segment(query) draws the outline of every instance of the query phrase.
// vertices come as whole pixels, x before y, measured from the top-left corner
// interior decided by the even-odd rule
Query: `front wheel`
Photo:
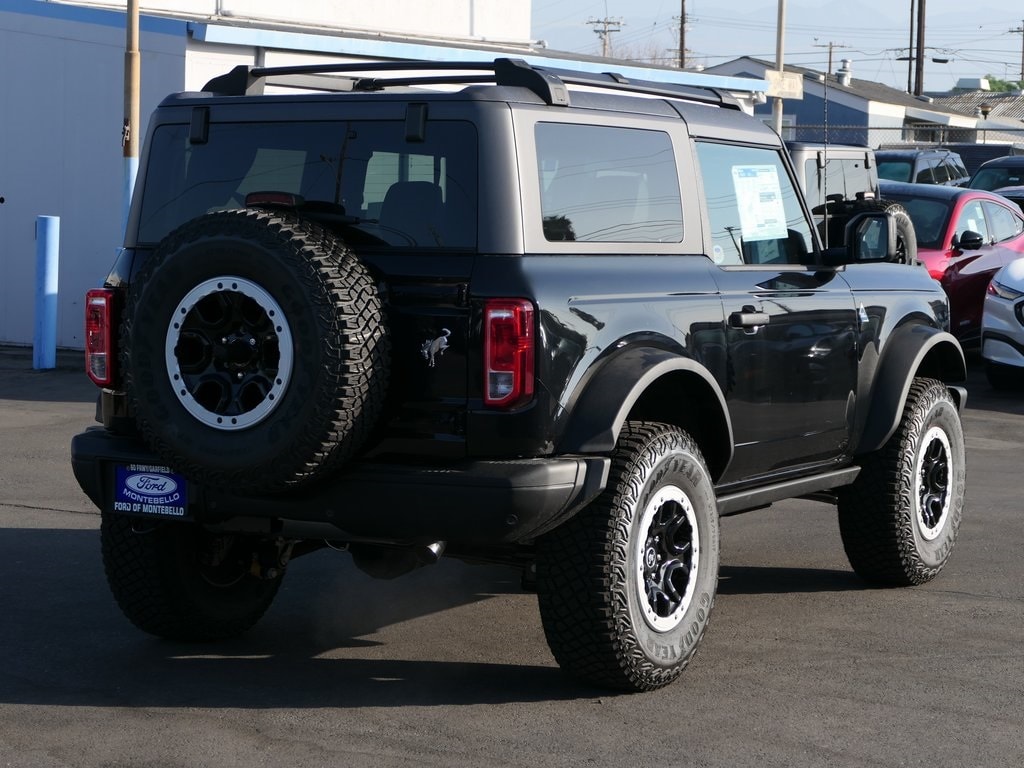
[[[717,585],[719,558],[718,516],[712,481],[697,445],[685,432],[666,424],[631,422],[625,425],[615,450],[608,486],[600,497],[571,520],[538,540],[537,580],[540,611],[547,641],[561,668],[585,682],[627,691],[653,690],[675,681],[692,658],[709,622]]]
[[[254,563],[259,542],[254,537],[211,534],[193,523],[155,523],[123,516],[104,514],[101,525],[101,542],[104,566],[110,590],[125,616],[141,630],[166,639],[189,641],[211,641],[235,636],[250,628],[268,609],[280,586],[283,568],[265,579],[255,575]]]
[[[861,473],[852,485],[839,490],[838,515],[843,545],[854,571],[868,582],[888,586],[905,586],[925,583],[935,577],[949,560],[962,518],[966,483],[966,470],[964,437],[959,412],[946,386],[935,379],[915,379],[910,389],[899,426],[886,445],[863,460]]]

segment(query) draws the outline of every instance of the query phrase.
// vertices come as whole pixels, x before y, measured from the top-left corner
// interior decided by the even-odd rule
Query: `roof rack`
[[[491,83],[501,86],[526,87],[550,105],[568,106],[570,102],[567,84],[692,101],[737,109],[741,108],[737,100],[727,92],[714,88],[645,81],[632,81],[616,72],[595,73],[533,66],[520,59],[498,58],[491,61],[436,62],[432,61],[370,61],[362,63],[325,64],[267,67],[237,66],[226,74],[212,79],[203,87],[202,91],[228,96],[258,95],[263,93],[264,85],[271,84],[298,88],[340,92],[355,91],[378,91],[390,87],[448,84],[474,84]],[[368,73],[400,72],[425,73],[414,76],[376,77]],[[445,75],[448,71],[473,72],[478,74]],[[352,77],[334,77],[347,73],[353,73]]]

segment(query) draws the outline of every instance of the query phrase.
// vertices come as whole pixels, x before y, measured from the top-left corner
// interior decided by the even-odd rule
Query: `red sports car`
[[[915,226],[919,259],[942,285],[950,299],[951,330],[966,347],[979,345],[983,302],[988,282],[1000,268],[1024,255],[1024,214],[1020,208],[1004,197],[983,190],[935,185],[881,182],[880,191],[882,198],[902,203]]]

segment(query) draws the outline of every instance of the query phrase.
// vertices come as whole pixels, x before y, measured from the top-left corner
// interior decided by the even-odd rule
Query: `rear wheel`
[[[689,436],[671,425],[631,422],[625,426],[615,451],[608,487],[601,496],[574,518],[538,540],[537,580],[540,610],[547,640],[558,663],[569,673],[586,682],[622,690],[641,691],[658,688],[674,681],[692,658],[708,624],[717,587],[719,556],[718,514],[712,483],[699,449]]]
[[[191,523],[162,524],[118,515],[104,515],[101,526],[101,542],[104,566],[109,586],[121,610],[130,621],[145,632],[168,639],[188,641],[207,641],[232,637],[249,629],[268,609],[280,586],[284,568],[278,569],[267,578],[258,577],[257,539],[245,536],[214,535]]]
[[[881,585],[900,586],[923,584],[936,576],[950,558],[962,518],[966,481],[964,437],[959,413],[946,386],[933,379],[915,379],[910,389],[899,426],[886,445],[862,461],[862,470],[854,484],[839,490],[838,515],[843,544],[852,567],[864,580]]]

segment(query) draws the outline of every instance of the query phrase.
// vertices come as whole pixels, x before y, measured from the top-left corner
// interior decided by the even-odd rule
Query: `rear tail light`
[[[108,289],[94,289],[87,292],[85,310],[85,322],[86,372],[97,386],[110,386],[114,380],[114,366],[116,352],[113,348],[114,339],[113,330],[114,314],[113,310],[114,292]]]
[[[528,301],[516,299],[493,299],[484,304],[484,404],[491,407],[512,408],[528,403],[534,395],[534,378],[535,338],[533,305]]]

